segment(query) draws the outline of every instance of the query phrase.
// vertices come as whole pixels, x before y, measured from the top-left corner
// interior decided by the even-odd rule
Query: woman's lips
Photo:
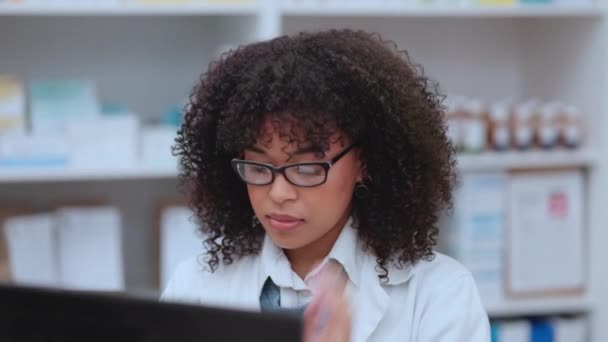
[[[270,226],[274,229],[280,231],[289,231],[295,228],[303,222],[303,220],[288,215],[276,214],[272,214],[267,216]]]

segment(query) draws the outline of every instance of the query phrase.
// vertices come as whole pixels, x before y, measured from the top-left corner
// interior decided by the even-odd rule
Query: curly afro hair
[[[362,199],[353,196],[354,227],[367,248],[377,259],[379,277],[387,281],[389,262],[399,266],[434,257],[432,250],[437,241],[439,216],[444,209],[451,207],[455,160],[453,148],[446,135],[446,127],[443,117],[443,96],[439,94],[438,87],[425,76],[421,67],[413,63],[405,51],[399,51],[394,43],[384,41],[379,35],[353,30],[332,30],[314,33],[302,33],[247,45],[226,53],[202,75],[190,98],[183,125],[179,131],[174,151],[179,158],[181,183],[189,196],[198,222],[206,235],[206,263],[213,272],[221,263],[230,265],[236,258],[260,252],[264,231],[252,228],[256,221],[245,187],[231,168],[230,161],[259,140],[264,120],[293,120],[307,141],[298,141],[298,134],[288,132],[298,144],[306,143],[327,148],[331,134],[339,131],[358,143],[366,172],[369,195]]]

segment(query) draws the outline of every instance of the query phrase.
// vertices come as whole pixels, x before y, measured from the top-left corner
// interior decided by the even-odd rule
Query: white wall
[[[517,19],[475,19],[453,18],[348,18],[288,17],[283,20],[284,32],[289,34],[304,30],[317,30],[331,28],[343,28],[348,27],[381,33],[385,39],[395,41],[400,48],[407,50],[416,62],[422,64],[428,75],[439,82],[442,90],[446,93],[479,97],[489,100],[500,100],[506,97],[519,95],[523,83],[522,79],[519,26]]]

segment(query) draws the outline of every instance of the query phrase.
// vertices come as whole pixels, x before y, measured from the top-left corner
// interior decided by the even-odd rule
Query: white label
[[[485,147],[486,139],[486,127],[482,121],[478,120],[469,120],[466,125],[466,127],[463,145],[466,150],[477,151],[482,149]]]
[[[531,144],[533,135],[533,131],[531,127],[518,127],[515,131],[515,141],[517,146],[520,147],[527,147]]]
[[[566,143],[569,145],[577,145],[580,141],[580,137],[581,135],[579,127],[571,125],[571,126],[566,127],[564,134],[564,138]]]
[[[510,135],[508,127],[503,127],[505,126],[500,127],[500,126],[495,128],[493,139],[494,141],[495,148],[502,149],[507,148],[509,145],[510,139]]]
[[[548,125],[541,127],[540,132],[539,130],[539,135],[541,143],[544,146],[549,146],[553,145],[557,141],[558,133],[557,129],[555,127]]]
[[[446,133],[448,137],[451,141],[454,146],[456,146],[460,144],[460,131],[459,122],[456,120],[452,119],[447,121],[447,131]]]

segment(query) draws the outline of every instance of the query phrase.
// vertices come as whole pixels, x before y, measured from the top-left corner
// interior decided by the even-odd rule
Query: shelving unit
[[[254,1],[243,1],[239,3],[235,2],[231,4],[189,3],[176,5],[168,4],[139,4],[135,3],[117,4],[99,3],[101,4],[87,3],[77,3],[73,4],[67,3],[52,4],[48,5],[38,4],[24,4],[8,3],[0,4],[0,15],[21,16],[173,16],[228,15],[226,16],[245,15],[254,15],[260,12],[260,6]]]
[[[481,6],[411,5],[405,3],[391,2],[379,5],[375,3],[359,3],[355,2],[346,6],[341,1],[336,4],[328,3],[318,4],[313,1],[309,3],[304,2],[294,3],[286,2],[275,7],[281,15],[292,16],[320,16],[325,17],[348,16],[388,17],[392,16],[403,17],[463,17],[467,18],[490,17],[527,17],[531,18],[538,17],[603,17],[602,8],[594,4],[570,5],[547,5]],[[103,4],[52,4],[48,5],[4,3],[0,5],[0,15],[7,16],[174,16],[226,15],[226,16],[262,14],[267,8],[254,1],[244,1],[224,4],[195,3],[177,4]]]
[[[169,179],[177,177],[177,167],[173,166],[161,166],[157,167],[145,166],[127,168],[89,169],[80,170],[76,169],[18,170],[14,170],[8,171],[4,170],[0,170],[0,184],[5,183],[23,183],[56,182],[98,181],[127,180],[146,180],[161,179],[165,178]]]
[[[572,167],[586,169],[587,189],[590,275],[588,291],[584,297],[512,301],[486,304],[492,317],[546,314],[588,314],[591,319],[592,342],[608,341],[608,274],[605,269],[608,216],[604,203],[608,189],[608,147],[605,135],[608,125],[608,18],[604,3],[564,6],[463,7],[429,7],[400,5],[395,1],[373,6],[340,1],[338,5],[323,5],[318,2],[258,0],[240,3],[172,5],[32,5],[0,4],[0,74],[17,74],[25,79],[67,77],[93,77],[97,82],[102,101],[124,104],[146,119],[158,117],[166,108],[182,100],[223,43],[237,44],[273,37],[280,34],[337,27],[352,27],[378,32],[408,51],[413,59],[423,64],[428,75],[439,81],[443,92],[499,101],[508,97],[525,98],[535,96],[547,100],[559,99],[578,106],[583,110],[589,123],[586,149],[574,152],[565,151],[469,155],[459,157],[459,170],[463,172]],[[125,217],[125,244],[138,248],[126,248],[127,286],[131,289],[150,288],[154,281],[152,218],[156,203],[163,198],[179,196],[175,188],[176,168],[136,167],[128,169],[11,171],[0,170],[0,202],[18,200],[44,204],[63,197],[100,195],[121,207]]]
[[[390,17],[413,18],[417,17],[436,18],[478,18],[482,17],[491,18],[538,18],[561,17],[571,18],[576,17],[599,18],[603,16],[602,10],[599,6],[591,4],[572,6],[541,5],[509,6],[494,7],[490,6],[440,6],[408,5],[404,3],[399,3],[380,6],[365,3],[360,5],[343,6],[343,3],[319,5],[319,4],[301,2],[297,4],[288,4],[281,7],[281,12],[287,16],[309,16],[332,17],[354,16],[361,17]]]
[[[489,303],[486,304],[486,309],[489,315],[493,318],[507,318],[531,316],[553,315],[557,314],[568,315],[581,314],[590,313],[593,309],[593,303],[591,299],[586,297],[581,298],[577,297],[572,298],[568,297],[566,298],[514,300],[505,302]]]
[[[591,168],[597,164],[599,157],[597,152],[586,150],[580,151],[555,151],[551,152],[543,151],[517,152],[485,152],[480,154],[464,155],[458,155],[458,169],[463,172],[501,171],[556,168]],[[122,180],[173,179],[177,177],[178,171],[175,166],[149,166],[141,165],[127,168],[79,169],[50,168],[46,169],[26,169],[0,170],[0,184],[7,183],[18,183],[25,184],[30,183],[53,182],[101,181]]]
[[[514,152],[498,153],[486,152],[479,155],[463,155],[458,157],[458,168],[462,172],[500,171],[557,168],[589,168],[595,166],[599,159],[598,152],[587,150],[580,151],[544,151]]]

